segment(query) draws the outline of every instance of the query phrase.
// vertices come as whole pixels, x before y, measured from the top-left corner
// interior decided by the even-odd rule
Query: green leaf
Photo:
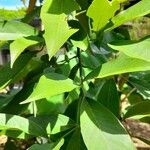
[[[106,81],[101,88],[99,94],[98,92],[97,100],[102,104],[108,109],[115,115],[118,117],[121,115],[119,115],[120,111],[119,113],[120,109],[120,102],[118,92],[116,86],[116,85],[113,79],[110,79]]]
[[[64,144],[62,150],[87,150],[87,149],[84,143],[81,135],[80,128],[77,127],[73,133],[68,135],[68,137],[66,139],[67,142]]]
[[[88,7],[88,1],[86,0],[76,0],[83,10],[87,9]]]
[[[34,88],[35,82],[33,85],[33,83],[31,84],[25,84],[21,90],[20,89],[20,93],[19,91],[8,104],[4,107],[2,107],[4,108],[0,111],[4,113],[17,115],[21,114],[25,114],[29,113],[27,109],[27,108],[29,104],[25,105],[20,105],[19,103],[26,99],[32,92],[33,90],[33,86]]]
[[[50,134],[53,135],[67,130],[70,129],[74,128],[76,124],[75,123],[75,122],[68,117],[64,115],[58,114],[60,115],[55,115],[51,116],[53,115],[43,116],[45,115],[34,117],[30,117],[30,120],[34,121],[35,123],[40,125],[43,130],[47,131],[47,134],[50,135]]]
[[[137,103],[142,102],[144,99],[141,94],[137,93],[137,91],[132,93],[131,93],[128,98],[129,103],[132,105],[136,104]],[[130,81],[129,82],[130,84]],[[131,82],[131,84],[132,84],[132,83]]]
[[[33,89],[33,93],[26,99],[28,100],[23,101],[22,104],[25,103],[26,103],[37,100],[45,98],[49,98],[49,97],[57,95],[62,93],[71,91],[72,90],[78,86],[74,85],[72,80],[65,77],[65,76],[55,73],[48,73],[43,75],[42,75],[34,90]]]
[[[0,113],[0,130],[19,130],[24,132],[28,134],[39,136],[46,136],[46,132],[43,130],[41,126],[30,120],[19,116],[6,114]]]
[[[32,56],[32,54],[31,56],[28,52],[28,54],[24,54],[19,57],[14,66],[11,70],[10,65],[11,64],[7,64],[1,67],[0,70],[0,89],[2,89],[9,84],[12,80],[13,78],[14,80],[15,76],[19,74],[21,70],[25,67],[27,63],[31,60]]]
[[[113,17],[115,13],[120,7],[120,5],[118,1],[116,0],[111,1],[105,0],[94,0],[93,2],[88,9],[87,14],[89,17],[93,19],[93,29],[94,31],[98,31],[105,27],[106,24],[110,22],[108,21]]]
[[[130,57],[126,56],[128,55],[120,54],[117,58],[110,61],[107,61],[109,62],[103,64],[101,70],[99,74],[96,78],[102,78],[114,75],[126,73],[131,72],[143,71],[150,70],[150,62],[149,62],[142,60]]]
[[[148,115],[144,116],[146,115],[143,116],[142,114],[142,117],[139,118],[140,121],[143,122],[150,124],[150,115],[146,116]],[[141,116],[141,115],[140,115],[140,116]]]
[[[33,145],[29,148],[26,150],[52,150],[52,148],[51,144],[35,144]]]
[[[49,57],[50,58],[56,54],[56,53],[60,48],[67,40],[69,37],[77,31],[77,29],[70,29],[67,23],[67,15],[71,13],[73,11],[79,9],[79,7],[75,1],[71,0],[47,0],[43,5],[41,12],[41,17],[43,25],[44,25],[45,31],[44,37],[45,39],[48,51]]]
[[[18,89],[11,89],[13,90],[9,91],[10,92],[4,95],[0,95],[0,110],[4,107],[10,102],[11,102],[11,101],[14,97],[20,90]]]
[[[54,150],[60,150],[62,145],[64,144],[64,139],[61,139],[53,149]]]
[[[97,149],[104,150],[113,150],[111,149],[118,150],[135,150],[134,145],[131,140],[129,136],[123,127],[114,115],[103,106],[99,103],[93,100],[90,100],[88,99],[83,101],[81,109],[82,109],[81,114],[80,123],[81,121],[81,131],[83,138],[88,150],[99,150]]]
[[[34,137],[33,135],[30,135],[22,131],[18,130],[13,130],[9,129],[11,130],[2,130],[0,133],[0,135],[5,135],[9,137],[20,139],[30,139]]]
[[[26,150],[60,150],[60,149],[64,142],[63,138],[61,141],[57,143],[52,143],[51,141],[51,144],[45,143],[47,144],[35,144],[33,145],[29,148]]]
[[[150,1],[148,0],[143,0],[125,10],[120,12],[119,14],[112,18],[112,20],[111,20],[113,24],[112,27],[111,27],[106,30],[111,30],[129,21],[138,17],[140,17],[146,15],[150,13],[150,7],[149,9],[150,3]]]
[[[145,100],[145,101],[137,103],[138,104],[133,105],[130,107],[129,108],[126,113],[125,112],[124,118],[128,118],[133,116],[142,115],[150,115],[150,101],[149,100]]]
[[[129,56],[134,58],[141,59],[146,61],[150,61],[150,53],[149,49],[150,45],[150,38],[147,38],[147,39],[137,42],[125,41],[117,42],[110,44],[109,43],[109,47],[110,47],[116,50],[120,51]]]
[[[36,101],[36,107],[38,116],[39,115],[46,115],[55,114],[62,113],[64,112],[66,108],[66,104],[64,104],[64,94],[60,94],[60,95],[53,96],[47,99],[43,99],[38,101]]]
[[[76,123],[75,125],[75,122],[68,117],[64,115],[59,114],[57,117],[57,120],[56,118],[54,123],[54,121],[50,123],[52,124],[53,123],[51,131],[51,134],[56,134],[60,132],[65,131],[71,128],[75,127]]]
[[[133,77],[129,77],[128,81],[135,87],[136,87],[136,88],[139,92],[147,97],[149,97],[150,95],[150,83],[147,81],[143,79],[141,81],[140,77],[139,79]]]
[[[41,38],[32,36],[33,37],[29,37],[23,38],[25,37],[17,39],[10,44],[10,49],[11,63],[11,67],[12,67],[14,63],[20,54],[27,48],[32,45],[33,45],[37,44],[43,40]]]
[[[25,77],[28,73],[36,69],[43,64],[39,61],[34,59],[30,59],[34,56],[30,53],[28,53],[24,54],[20,55],[20,56],[16,61],[13,66],[13,68],[10,68],[10,64],[6,64],[6,65],[0,68],[0,89],[2,89],[8,85],[15,82],[19,81]]]
[[[70,39],[71,39],[72,44],[76,47],[80,48],[82,50],[86,50],[87,49],[89,45],[88,38],[86,32],[85,32],[83,27],[82,27],[80,22],[76,20],[71,20],[68,22],[69,24],[72,28],[75,28],[80,29],[73,35],[72,35]]]
[[[36,35],[37,33],[37,31],[31,26],[27,24],[17,21],[0,21],[0,40],[13,40],[23,37],[31,36],[32,35]]]

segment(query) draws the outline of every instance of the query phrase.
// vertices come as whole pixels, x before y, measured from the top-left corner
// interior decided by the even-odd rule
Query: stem
[[[128,100],[128,98],[133,92],[137,90],[138,89],[134,88],[128,93],[127,93],[125,97],[121,100],[122,102],[126,100],[127,98]]]
[[[28,9],[27,10],[27,14],[29,14],[34,8],[37,0],[30,0],[29,3]]]
[[[80,112],[82,103],[84,99],[84,93],[82,88],[80,88],[80,93],[78,102],[77,111],[77,116],[76,120],[77,124],[80,124]]]
[[[81,80],[80,85],[81,85],[80,89],[80,93],[78,102],[77,111],[77,115],[76,120],[77,124],[80,124],[80,112],[82,103],[84,99],[83,84],[83,79],[82,72],[83,74],[82,69],[81,55],[80,51],[81,52],[79,48],[77,50],[77,55],[79,62],[78,61],[79,69],[80,78]]]
[[[34,117],[36,117],[36,104],[34,100],[33,102],[30,103],[32,103],[33,113]]]
[[[81,87],[83,86],[83,82],[82,71],[82,66],[81,57],[80,50],[81,49],[77,48],[77,55],[79,63],[78,61],[79,71],[79,73],[81,81],[80,83]]]

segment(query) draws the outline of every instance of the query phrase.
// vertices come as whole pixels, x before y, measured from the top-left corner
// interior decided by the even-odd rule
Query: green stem
[[[34,100],[32,103],[33,113],[34,117],[36,117],[36,104]]]
[[[80,49],[78,47],[77,52],[78,61],[79,71],[80,78],[81,82],[80,80],[81,87],[83,84],[83,78],[82,73],[83,75],[82,67],[81,56],[80,52],[81,53]]]
[[[82,68],[81,56],[81,52],[79,48],[77,50],[77,55],[78,59],[79,63],[78,61],[79,68],[80,80],[81,80],[80,85],[81,85],[80,89],[80,93],[78,102],[77,111],[77,116],[76,120],[77,124],[80,124],[80,112],[82,103],[84,99],[83,83],[83,75],[82,77],[83,73]]]

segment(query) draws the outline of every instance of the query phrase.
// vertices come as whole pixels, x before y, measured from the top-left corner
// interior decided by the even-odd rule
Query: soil
[[[150,150],[150,145],[147,144],[143,142],[137,138],[135,137],[139,137],[147,140],[150,141],[150,124],[141,122],[137,120],[129,119],[127,119],[125,123],[124,124],[124,125],[129,133],[132,137],[132,139],[134,143],[138,150]]]

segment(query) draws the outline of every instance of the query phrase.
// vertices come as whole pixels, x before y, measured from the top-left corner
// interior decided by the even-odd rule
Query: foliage
[[[45,0],[41,7],[33,7],[23,19],[13,18],[13,20],[0,20],[0,51],[8,49],[10,53],[10,62],[0,67],[0,91],[10,86],[10,90],[6,94],[0,93],[0,135],[4,134],[13,139],[23,139],[27,140],[36,139],[34,144],[28,150],[35,150],[42,149],[47,150],[51,149],[58,150],[95,150],[99,149],[104,150],[108,150],[112,149],[119,150],[134,150],[135,148],[130,137],[121,122],[128,118],[134,118],[147,123],[150,119],[150,113],[149,109],[150,103],[150,71],[150,54],[149,50],[150,44],[150,40],[149,36],[134,40],[131,31],[126,24],[130,21],[141,17],[150,13],[150,0],[143,0],[127,8],[125,6],[129,3],[125,0],[95,0],[91,1],[85,0]],[[122,95],[126,95],[126,99],[130,105],[123,110],[122,107]],[[142,139],[143,141],[147,141],[147,139]]]
[[[25,9],[23,8],[19,8],[18,10],[14,10],[0,9],[0,15],[1,13],[0,18],[0,20],[6,20],[19,19],[23,18],[25,15]]]

